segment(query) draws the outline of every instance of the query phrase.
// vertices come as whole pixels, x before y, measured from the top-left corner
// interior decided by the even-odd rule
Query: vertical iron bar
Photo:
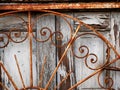
[[[33,67],[32,62],[32,36],[31,32],[32,34],[31,25],[31,14],[29,10],[28,15],[28,27],[29,35],[29,39],[30,49],[29,47],[30,51],[30,85],[32,88],[33,84],[33,70],[32,65]]]

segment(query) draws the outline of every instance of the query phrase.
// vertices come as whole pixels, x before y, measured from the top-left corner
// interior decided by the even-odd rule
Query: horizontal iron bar
[[[120,68],[116,67],[105,67],[106,70],[116,71],[120,71]]]
[[[119,2],[120,0],[0,0],[0,2],[5,3],[55,3],[56,1],[56,3],[69,2],[75,3],[76,2],[113,2],[111,1],[115,2]]]
[[[82,3],[78,2],[80,3],[55,3],[41,4],[40,3],[36,4],[35,3],[31,4],[23,3],[25,4],[7,4],[1,3],[0,6],[0,10],[30,10],[30,11],[34,10],[49,9],[113,9],[120,8],[120,2],[96,2],[86,3]]]

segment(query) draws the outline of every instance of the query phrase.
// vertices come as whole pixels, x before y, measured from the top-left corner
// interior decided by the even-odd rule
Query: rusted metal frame
[[[77,2],[79,3],[59,3],[45,4],[13,4],[5,5],[7,4],[3,5],[5,4],[1,5],[3,4],[0,5],[0,10],[36,10],[47,9],[51,10],[49,9],[53,10],[51,9],[113,9],[120,8],[120,2],[95,2],[87,3],[83,3]]]
[[[56,14],[56,15],[64,16],[70,18],[81,23],[81,24],[85,25],[87,28],[90,28],[93,32],[95,32],[106,44],[108,44],[113,50],[116,54],[119,57],[120,56],[119,54],[112,45],[107,39],[105,39],[105,37],[102,34],[96,31],[94,28],[91,27],[91,26],[87,25],[79,20],[68,15],[65,15],[60,13],[54,12],[53,11],[43,10],[44,12],[50,12]],[[51,79],[50,82],[53,80]],[[42,11],[42,10],[41,10]],[[48,83],[49,83],[49,82]]]
[[[100,82],[101,80],[100,80],[100,76],[104,70],[101,71],[98,73],[98,78],[97,79],[98,80],[98,83],[99,85],[103,89],[111,90],[112,87],[114,83],[113,79],[110,77],[110,75],[107,76],[105,76],[105,78],[104,78],[104,83],[108,83],[106,87],[104,87]],[[109,84],[110,83],[110,84]],[[107,87],[107,88],[106,88]]]
[[[30,48],[29,46],[30,54],[30,85],[32,88],[33,84],[33,70],[32,57],[32,34],[31,21],[31,14],[29,10],[28,15],[28,26],[29,38],[29,42]]]
[[[48,11],[50,12],[63,16],[70,18],[76,21],[77,21],[83,25],[84,25],[88,28],[89,28],[99,36],[97,37],[100,37],[111,49],[112,47],[112,49],[118,57],[118,58],[108,63],[106,66],[108,66],[117,61],[120,59],[120,55],[109,41],[100,33],[90,26],[84,23],[79,20],[68,15],[63,14],[52,11]],[[98,73],[104,69],[104,67],[101,68],[95,72],[93,73],[95,74],[88,76],[91,77]],[[88,77],[80,81],[80,84],[87,80],[88,79],[90,79]],[[72,87],[69,89],[71,90],[71,88],[73,89],[74,86]],[[46,10],[42,10],[44,11],[48,12]],[[77,85],[76,83],[75,85]],[[48,83],[49,83],[49,82],[48,81]]]
[[[90,26],[84,23],[76,18],[74,18],[68,15],[62,14],[57,12],[45,10],[42,11],[46,12],[50,12],[61,16],[66,16],[64,17],[70,18],[75,21],[76,21],[85,26],[91,30],[95,33],[97,33],[95,34],[99,36],[97,37],[100,37],[111,49],[112,47],[112,49],[119,58],[120,58],[120,55],[109,41],[100,33]],[[52,77],[51,76],[50,81],[49,80],[48,84],[53,80],[51,78],[54,78]],[[97,72],[93,75],[91,77],[95,75],[96,74],[101,71],[101,70]],[[82,84],[84,81],[85,80],[81,80]],[[90,78],[85,78],[86,80]],[[50,85],[46,86],[48,87]],[[102,69],[101,67],[100,69]],[[53,74],[54,76],[54,73]],[[75,83],[75,85],[76,85],[76,84]],[[46,89],[47,89],[48,88],[46,88]]]
[[[58,12],[47,10],[37,10],[40,11],[47,12],[55,14],[60,16],[69,18],[75,21],[81,23],[79,24],[83,25],[88,28],[92,31],[100,38],[113,50],[116,55],[120,57],[120,55],[111,43],[99,32],[93,28],[93,27],[86,24],[80,20],[69,15],[60,13]]]
[[[116,55],[120,57],[120,55],[113,46],[101,33],[97,31],[92,27],[86,24],[80,20],[69,15],[63,14],[58,12],[47,10],[36,10],[38,11],[51,13],[57,15],[64,17],[70,18],[71,19],[77,22],[78,22],[83,25],[90,29],[91,31],[95,32],[98,36],[99,37],[108,45],[109,45],[110,48],[112,48]],[[7,12],[0,14],[0,16],[1,16],[13,13],[20,12],[25,12],[23,11],[10,11],[12,12]]]
[[[109,66],[107,67],[103,67],[107,70],[116,71],[120,71],[120,68],[116,67]]]
[[[105,37],[103,35],[96,31],[95,29],[90,26],[82,22],[79,20],[68,15],[62,14],[61,13],[53,12],[53,11],[48,11],[48,10],[40,10],[45,12],[50,12],[56,14],[56,15],[64,16],[72,19],[79,22],[80,24],[85,25],[87,28],[89,28],[99,36],[105,43],[108,44],[113,50],[118,57],[118,59],[117,60],[113,60],[112,63],[111,62],[109,64],[111,64],[117,61],[119,59],[120,56],[119,53],[115,49],[109,41],[105,39]],[[90,77],[94,76],[95,74],[97,74],[98,72],[102,71],[102,68],[98,70],[97,70],[98,72],[94,72],[94,74],[89,76]],[[80,84],[87,80],[87,79],[89,79],[89,78],[86,78],[80,81],[81,82]],[[63,61],[64,56],[66,54],[67,51],[66,52],[64,52],[64,54],[63,54],[63,58],[61,59],[61,63]],[[29,33],[31,33],[31,28],[29,27]],[[68,45],[71,45],[72,43],[69,42],[69,44]],[[58,68],[59,67],[59,64],[58,64],[58,67],[55,68]],[[52,74],[53,77],[55,73]],[[50,82],[52,81],[52,79],[50,79]],[[30,25],[30,22],[29,22],[29,25]],[[32,49],[29,50],[32,51]],[[31,54],[31,57],[32,57],[32,54]],[[48,84],[51,84],[48,82]],[[32,40],[30,40],[31,42]],[[56,71],[53,71],[56,72]],[[99,70],[101,70],[99,71]],[[31,34],[30,34],[31,35]],[[32,44],[31,45],[32,45]],[[56,69],[55,69],[56,70]],[[76,84],[75,84],[76,85]],[[49,85],[48,85],[49,86]],[[32,87],[31,87],[32,88]]]

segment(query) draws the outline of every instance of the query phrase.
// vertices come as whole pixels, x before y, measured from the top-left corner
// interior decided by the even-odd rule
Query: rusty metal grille
[[[97,75],[97,81],[100,87],[100,88],[105,89],[111,90],[114,83],[113,79],[110,77],[105,77],[104,83],[108,83],[109,81],[109,85],[107,86],[103,86],[103,85],[100,81],[100,77],[104,70],[109,70],[120,71],[120,69],[116,67],[111,67],[110,65],[115,63],[116,62],[120,59],[120,55],[115,48],[104,36],[104,35],[99,32],[92,27],[86,24],[80,20],[76,18],[69,15],[53,11],[47,10],[40,10],[37,12],[46,13],[39,16],[38,16],[36,20],[38,20],[38,18],[41,18],[45,16],[54,15],[63,18],[69,27],[70,31],[70,37],[68,41],[63,44],[56,44],[54,40],[60,41],[61,40],[64,38],[64,33],[63,33],[59,31],[52,32],[50,28],[46,27],[48,26],[42,28],[39,32],[40,36],[44,37],[46,38],[37,38],[34,33],[34,24],[31,19],[32,18],[31,13],[33,12],[27,11],[26,11],[28,19],[27,23],[22,17],[15,15],[15,13],[25,12],[23,11],[14,11],[2,13],[0,14],[0,18],[4,17],[8,15],[15,17],[23,21],[24,23],[24,25],[20,25],[20,27],[23,26],[23,30],[27,32],[26,33],[22,39],[21,41],[17,40],[17,38],[21,37],[22,30],[20,30],[13,26],[9,31],[5,32],[4,32],[5,30],[0,31],[0,48],[4,48],[8,46],[10,42],[17,43],[21,43],[28,39],[29,41],[30,49],[29,47],[30,53],[30,65],[29,63],[30,69],[30,75],[29,73],[30,82],[29,86],[27,86],[25,85],[19,65],[18,61],[19,57],[18,59],[15,53],[14,56],[14,57],[19,74],[22,83],[22,87],[20,88],[18,88],[16,83],[14,81],[11,76],[11,73],[8,73],[8,72],[3,63],[1,61],[0,64],[1,68],[3,69],[6,75],[12,84],[15,90],[38,89],[36,90],[48,90],[49,87],[56,74],[58,69],[64,60],[65,57],[69,49],[71,49],[73,56],[75,56],[75,58],[82,59],[87,68],[91,69],[89,70],[94,70],[94,72],[85,78],[76,83],[70,87],[69,86],[68,90],[72,90],[76,88],[78,86],[85,82],[89,79],[95,75]],[[33,83],[34,83],[33,76],[34,76],[33,71],[32,63],[33,59],[32,54],[32,45],[33,47],[32,41],[35,40],[36,42],[43,43],[50,41],[53,46],[56,47],[61,48],[64,46],[66,47],[60,58],[58,63],[51,76],[45,87],[41,87],[40,82],[41,81],[44,69],[44,65],[46,64],[47,59],[47,55],[43,57],[44,62],[42,66],[42,69],[40,75],[40,79],[38,82],[38,86],[34,86]],[[107,51],[107,55],[104,64],[103,64],[96,68],[92,68],[94,67],[88,65],[88,61],[89,61],[93,64],[95,64],[98,60],[99,62],[97,55],[89,52],[89,48],[85,45],[79,46],[79,50],[80,56],[77,55],[74,51],[73,46],[77,39],[85,35],[91,35],[96,36],[102,40],[105,44],[108,50]],[[69,71],[69,72],[66,76],[58,85],[54,86],[53,90],[57,90],[57,89],[72,73],[74,73],[73,71]],[[77,26],[74,30],[71,25],[67,20],[68,19],[70,19],[79,24]],[[88,32],[82,33],[79,32],[83,26],[92,31],[89,34]],[[110,58],[110,53],[112,49],[116,55],[116,58],[112,59],[114,60],[109,60]],[[0,84],[4,89],[8,90],[7,86],[4,85],[4,83],[0,82]],[[95,57],[93,58],[89,58],[90,56]],[[56,36],[56,37],[53,36],[57,35]],[[14,37],[16,38],[13,38]]]

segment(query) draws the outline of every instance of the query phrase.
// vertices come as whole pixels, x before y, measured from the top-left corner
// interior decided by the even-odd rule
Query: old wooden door
[[[96,90],[100,89],[105,90],[105,89],[112,90],[120,90],[119,65],[119,61],[116,62],[118,56],[120,43],[120,34],[119,30],[120,18],[119,20],[120,12],[75,12],[59,13],[55,12],[45,13],[44,9],[43,11],[37,12],[21,12],[6,14],[1,13],[0,16],[0,58],[1,62],[0,63],[1,67],[0,74],[1,75],[0,80],[1,89],[15,90],[22,89],[26,89],[49,90]]]

